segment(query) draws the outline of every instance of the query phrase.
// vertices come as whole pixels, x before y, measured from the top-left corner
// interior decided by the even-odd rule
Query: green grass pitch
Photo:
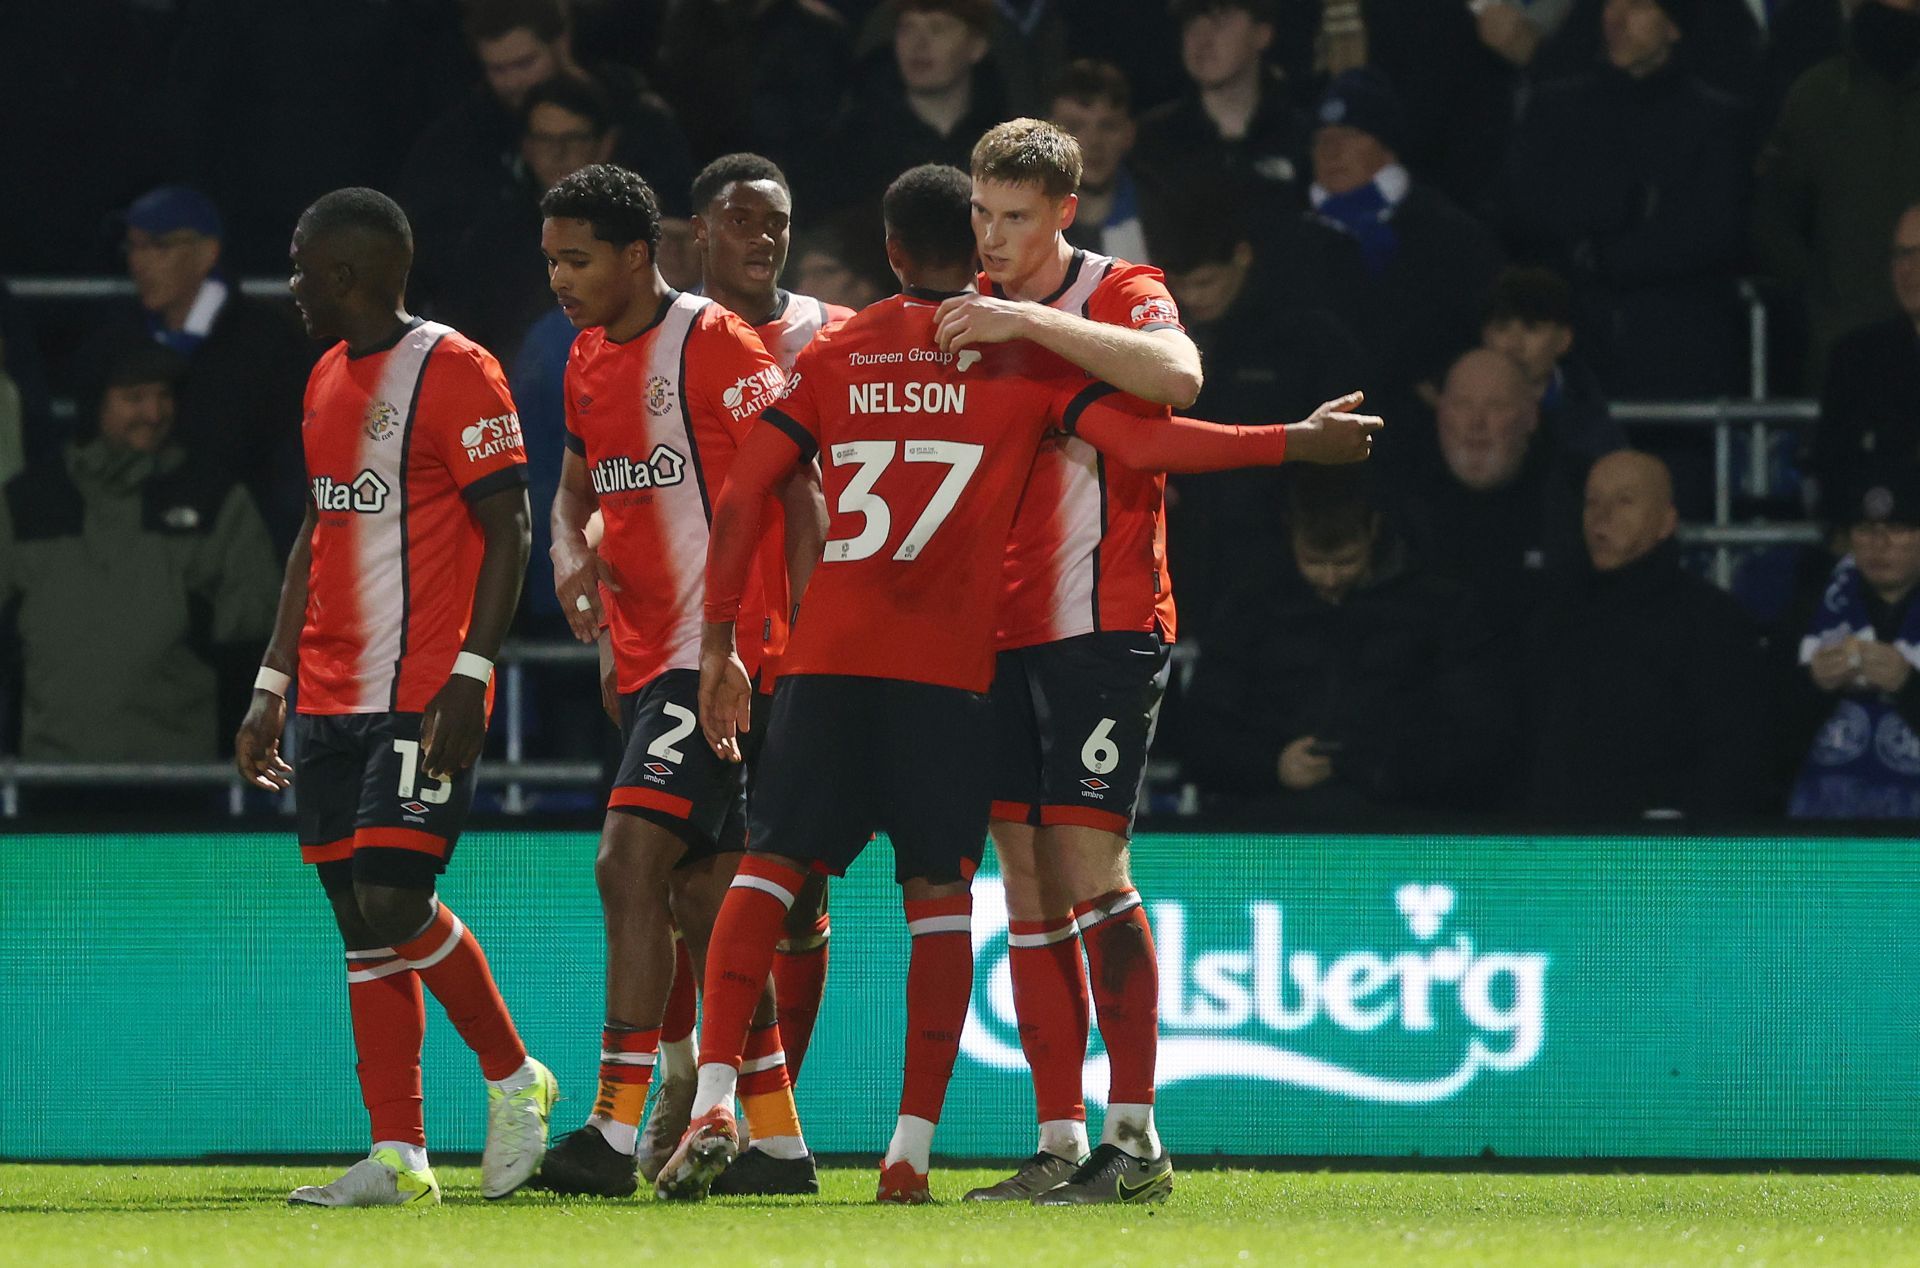
[[[1920,1175],[1687,1175],[1184,1171],[1172,1200],[1162,1206],[1071,1210],[967,1206],[951,1201],[926,1209],[871,1206],[874,1172],[864,1169],[829,1170],[819,1201],[719,1199],[698,1207],[556,1198],[530,1192],[496,1204],[479,1199],[473,1169],[440,1168],[446,1203],[423,1210],[323,1211],[282,1205],[291,1186],[332,1178],[333,1168],[139,1165],[135,1166],[0,1166],[0,1262],[22,1264],[350,1265],[354,1268],[627,1263],[797,1265],[938,1264],[1425,1264],[1520,1265],[1740,1264],[1877,1265],[1920,1263]],[[952,1198],[993,1173],[936,1169],[935,1194]]]

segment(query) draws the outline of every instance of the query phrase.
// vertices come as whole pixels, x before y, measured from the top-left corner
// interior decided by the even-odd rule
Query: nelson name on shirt
[[[966,389],[965,384],[876,382],[860,384],[849,384],[849,412],[855,414],[900,414],[904,413],[957,414],[965,411]]]

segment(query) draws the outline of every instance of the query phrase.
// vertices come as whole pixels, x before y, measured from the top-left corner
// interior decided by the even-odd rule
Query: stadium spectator
[[[1263,220],[1299,211],[1305,205],[1307,129],[1280,75],[1263,57],[1275,38],[1272,0],[1175,0],[1172,7],[1181,32],[1181,60],[1192,87],[1183,97],[1143,113],[1139,120],[1135,167],[1172,189],[1228,184],[1256,235]]]
[[[459,260],[460,268],[443,277],[422,297],[431,299],[433,316],[504,356],[513,356],[531,323],[554,306],[538,245],[541,223],[537,201],[545,191],[579,168],[609,159],[621,139],[607,94],[590,78],[563,72],[531,88],[522,101],[518,164],[497,189],[494,200],[470,208],[451,250],[439,250],[442,259]]]
[[[1331,78],[1368,68],[1392,86],[1403,108],[1398,154],[1415,176],[1477,213],[1498,170],[1512,108],[1516,74],[1509,62],[1487,45],[1473,12],[1477,5],[1411,0],[1328,0],[1298,8],[1321,11],[1315,68]],[[1498,27],[1504,19],[1495,15],[1487,20]]]
[[[272,530],[277,547],[288,545],[303,513],[305,495],[298,441],[305,379],[313,354],[287,305],[244,295],[222,267],[225,229],[221,215],[210,200],[192,188],[170,184],[141,195],[125,213],[125,254],[139,304],[108,322],[80,351],[76,376],[83,386],[97,384],[128,341],[146,337],[183,356],[187,370],[178,385],[174,441],[203,465],[218,466],[245,483]]]
[[[1538,435],[1539,405],[1521,370],[1504,355],[1482,348],[1462,354],[1448,373],[1438,406],[1433,437],[1439,460],[1417,453],[1403,469],[1407,488],[1406,513],[1413,527],[1415,546],[1437,571],[1469,586],[1499,636],[1517,636],[1555,577],[1579,558],[1579,489],[1573,461]]]
[[[0,611],[11,607],[23,663],[22,756],[30,760],[184,761],[213,759],[246,694],[246,683],[273,622],[280,570],[261,519],[244,487],[177,444],[175,391],[190,373],[181,354],[137,336],[108,356],[98,392],[97,433],[73,441],[55,460],[30,468],[6,486],[0,522]]]
[[[828,304],[860,310],[888,293],[880,281],[877,266],[869,258],[872,253],[859,245],[872,236],[860,237],[857,224],[862,218],[856,214],[830,218],[822,227],[793,233],[789,258],[794,292],[810,295]]]
[[[706,155],[756,149],[793,170],[810,170],[822,140],[836,124],[851,71],[850,34],[845,16],[818,0],[682,0],[667,7],[655,67],[656,78],[687,129],[694,153]]]
[[[1525,254],[1549,262],[1575,281],[1602,380],[1614,397],[1692,398],[1737,392],[1744,363],[1742,312],[1733,283],[1741,251],[1748,181],[1744,113],[1734,99],[1695,76],[1677,56],[1697,21],[1694,0],[1610,0],[1600,15],[1603,55],[1596,65],[1536,87],[1517,123],[1507,162],[1504,197],[1511,231]]]
[[[1658,457],[1625,449],[1598,459],[1587,477],[1583,525],[1588,563],[1564,600],[1541,608],[1527,631],[1524,680],[1531,770],[1525,806],[1543,823],[1596,825],[1675,816],[1712,819],[1755,814],[1764,807],[1769,726],[1767,677],[1756,625],[1729,595],[1682,569],[1674,533],[1678,523],[1671,476]]]
[[[1535,82],[1542,82],[1585,71],[1606,58],[1604,30],[1608,8],[1624,14],[1647,2],[1656,3],[1687,31],[1678,53],[1690,72],[1716,88],[1748,101],[1760,91],[1764,34],[1759,11],[1769,0],[1640,0],[1577,0],[1553,37],[1543,43],[1529,69]],[[1843,0],[1826,0],[1837,6]]]
[[[1403,127],[1401,105],[1382,76],[1362,69],[1337,76],[1320,102],[1313,142],[1314,183],[1309,195],[1318,216],[1349,233],[1359,244],[1370,280],[1370,314],[1361,333],[1375,362],[1384,391],[1375,400],[1390,412],[1421,384],[1430,389],[1453,357],[1474,342],[1479,314],[1475,306],[1500,265],[1500,249],[1491,232],[1438,191],[1412,178],[1395,150]]]
[[[1361,490],[1364,472],[1290,472],[1286,546],[1274,552],[1250,552],[1192,679],[1187,745],[1189,775],[1227,811],[1269,818],[1277,825],[1358,828],[1427,821],[1436,813],[1485,805],[1500,783],[1515,731],[1511,698],[1485,625],[1469,592],[1423,569]]]
[[[1524,68],[1532,62],[1542,42],[1555,34],[1574,8],[1574,0],[1492,0],[1472,7],[1476,34],[1484,46],[1515,67]]]
[[[1892,287],[1900,313],[1852,332],[1835,344],[1828,363],[1819,424],[1809,437],[1804,466],[1815,482],[1823,518],[1834,519],[1842,508],[1826,504],[1834,495],[1842,495],[1869,464],[1920,461],[1920,202],[1909,206],[1895,225],[1891,255]]]
[[[1791,796],[1790,816],[1811,819],[1915,819],[1920,813],[1920,663],[1920,471],[1911,463],[1885,464],[1855,485],[1846,503],[1848,554],[1835,566],[1822,601],[1798,646],[1802,676],[1796,698],[1797,734],[1812,736]]]
[[[1626,446],[1624,430],[1612,419],[1609,406],[1589,368],[1572,354],[1576,339],[1574,303],[1570,284],[1552,270],[1535,267],[1512,266],[1500,272],[1490,293],[1482,323],[1482,345],[1509,357],[1521,370],[1539,399],[1542,431],[1561,451],[1591,459]]]
[[[409,294],[417,307],[436,313],[442,296],[458,286],[473,264],[460,245],[476,212],[516,198],[515,182],[525,179],[521,135],[527,99],[535,87],[561,75],[594,80],[607,97],[618,136],[612,159],[644,176],[662,194],[665,210],[685,224],[685,194],[693,174],[692,159],[678,121],[637,71],[614,63],[583,65],[574,48],[569,0],[467,0],[462,25],[484,79],[422,132],[401,172],[396,190],[416,234],[416,253]]]
[[[844,121],[832,151],[832,169],[813,173],[816,186],[801,201],[811,207],[854,210],[864,215],[868,236],[876,236],[878,195],[902,171],[923,163],[944,163],[967,169],[973,146],[983,132],[1001,117],[1001,102],[988,88],[980,67],[989,50],[996,14],[992,0],[892,0],[892,70],[870,85]]]
[[[1191,414],[1223,423],[1258,425],[1306,417],[1321,402],[1338,398],[1365,382],[1363,355],[1349,327],[1308,296],[1281,285],[1264,285],[1261,279],[1293,276],[1263,268],[1225,201],[1204,196],[1151,223],[1164,246],[1161,264],[1187,330],[1201,352],[1207,373]],[[1273,509],[1280,501],[1281,475],[1276,469],[1252,469],[1168,477],[1169,569],[1177,580],[1181,636],[1206,641],[1219,604],[1246,551],[1279,548]]]
[[[1140,192],[1127,160],[1137,140],[1130,86],[1124,75],[1111,64],[1082,60],[1071,63],[1060,77],[1049,107],[1048,118],[1074,136],[1081,146],[1083,167],[1076,218],[1065,234],[1075,246],[1142,264],[1152,263],[1142,221]]]
[[[1831,345],[1847,332],[1894,314],[1884,282],[1883,246],[1902,211],[1920,199],[1920,16],[1912,0],[1860,0],[1850,19],[1845,51],[1818,64],[1795,80],[1773,133],[1761,155],[1753,212],[1753,236],[1765,268],[1797,294],[1805,307],[1811,343],[1805,369],[1806,383],[1820,384]]]

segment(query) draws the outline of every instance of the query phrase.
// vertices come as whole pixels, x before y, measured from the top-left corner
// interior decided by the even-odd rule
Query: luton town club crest
[[[651,413],[663,416],[671,411],[671,386],[664,376],[654,376],[648,380],[646,388],[647,406]]]
[[[400,419],[399,411],[390,401],[376,400],[369,403],[364,420],[364,431],[368,438],[377,441],[388,439],[398,431]]]

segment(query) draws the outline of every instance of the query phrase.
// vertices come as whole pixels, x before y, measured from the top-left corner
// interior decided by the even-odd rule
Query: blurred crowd
[[[122,304],[0,298],[0,751],[38,760],[194,760],[219,754],[272,619],[280,564],[304,505],[298,422],[311,348],[284,301],[243,290],[243,279],[282,275],[292,221],[318,193],[352,183],[388,189],[408,210],[418,243],[409,306],[481,340],[508,366],[528,441],[536,524],[543,524],[560,462],[560,372],[573,333],[546,291],[537,205],[543,191],[587,163],[617,161],[649,179],[671,220],[658,262],[675,286],[699,286],[694,174],[717,155],[751,149],[782,166],[795,204],[784,286],[850,308],[890,293],[876,213],[884,184],[917,162],[966,163],[979,133],[1014,114],[1049,116],[1081,139],[1087,171],[1071,236],[1079,246],[1161,267],[1206,361],[1197,416],[1247,424],[1289,420],[1357,385],[1390,425],[1368,470],[1174,477],[1168,527],[1186,657],[1158,747],[1208,811],[1278,826],[1410,826],[1457,814],[1579,826],[1652,819],[1913,818],[1920,804],[1920,0],[275,0],[76,0],[0,10],[0,92],[7,118],[45,123],[0,130],[0,163],[17,195],[0,203],[0,277],[126,275],[136,294]],[[1819,418],[1781,459],[1767,512],[1820,524],[1820,544],[1755,554],[1735,598],[1700,579],[1675,530],[1713,506],[1713,463],[1701,433],[1626,433],[1611,405],[1746,396],[1756,390],[1819,399]],[[530,756],[593,751],[560,675],[535,709]],[[563,633],[538,540],[518,632],[534,639]],[[1767,314],[1766,379],[1756,383],[1751,303]]]

